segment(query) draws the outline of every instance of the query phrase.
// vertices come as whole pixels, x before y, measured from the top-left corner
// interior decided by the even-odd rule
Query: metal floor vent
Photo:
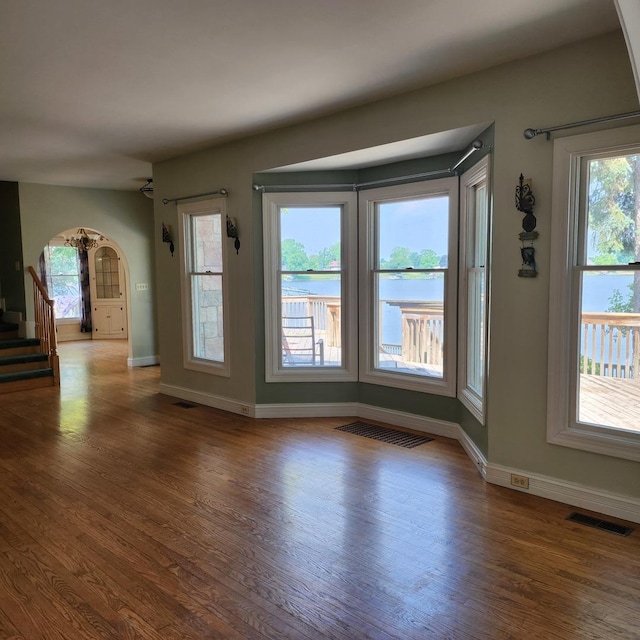
[[[186,409],[195,408],[197,405],[186,402],[177,402],[173,405],[184,409]]]
[[[413,448],[422,444],[432,441],[433,438],[414,434],[396,430],[362,422],[356,422],[335,428],[337,430],[369,438],[400,446],[406,448]]]
[[[633,530],[632,528],[607,521],[576,512],[574,512],[567,517],[567,520],[603,530],[622,536],[628,536]]]

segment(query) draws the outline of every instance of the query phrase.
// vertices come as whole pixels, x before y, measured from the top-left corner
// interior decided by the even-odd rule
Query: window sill
[[[640,461],[640,431],[636,434],[631,432],[608,429],[598,429],[598,432],[586,427],[571,427],[548,432],[547,441],[551,444],[573,448],[609,456],[635,461]]]

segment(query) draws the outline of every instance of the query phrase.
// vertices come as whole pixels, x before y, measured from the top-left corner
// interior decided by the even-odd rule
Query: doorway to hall
[[[39,261],[39,276],[51,299],[55,301],[56,332],[57,342],[110,339],[127,339],[129,334],[128,321],[129,292],[126,260],[119,246],[96,230],[82,228],[77,230],[67,230],[51,238],[44,248]]]

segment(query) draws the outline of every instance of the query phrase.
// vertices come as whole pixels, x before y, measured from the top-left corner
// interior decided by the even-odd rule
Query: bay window
[[[360,328],[360,380],[377,384],[398,387],[443,395],[455,396],[457,249],[458,182],[456,177],[360,191]]]
[[[462,176],[461,181],[459,260],[460,264],[459,309],[458,392],[459,399],[480,422],[484,424],[484,409],[486,366],[487,320],[487,281],[489,202],[488,178],[489,174],[489,157],[487,156]]]
[[[354,193],[264,193],[263,199],[264,244],[265,250],[265,309],[266,381],[308,381],[353,380],[357,379],[356,360],[356,343],[354,339],[357,291],[356,274],[356,199]]]

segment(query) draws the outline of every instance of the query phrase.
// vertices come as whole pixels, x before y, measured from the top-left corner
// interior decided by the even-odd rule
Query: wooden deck
[[[633,431],[640,431],[640,380],[615,378],[582,374],[580,378],[580,400],[579,417],[580,421],[592,424],[600,424]]]

